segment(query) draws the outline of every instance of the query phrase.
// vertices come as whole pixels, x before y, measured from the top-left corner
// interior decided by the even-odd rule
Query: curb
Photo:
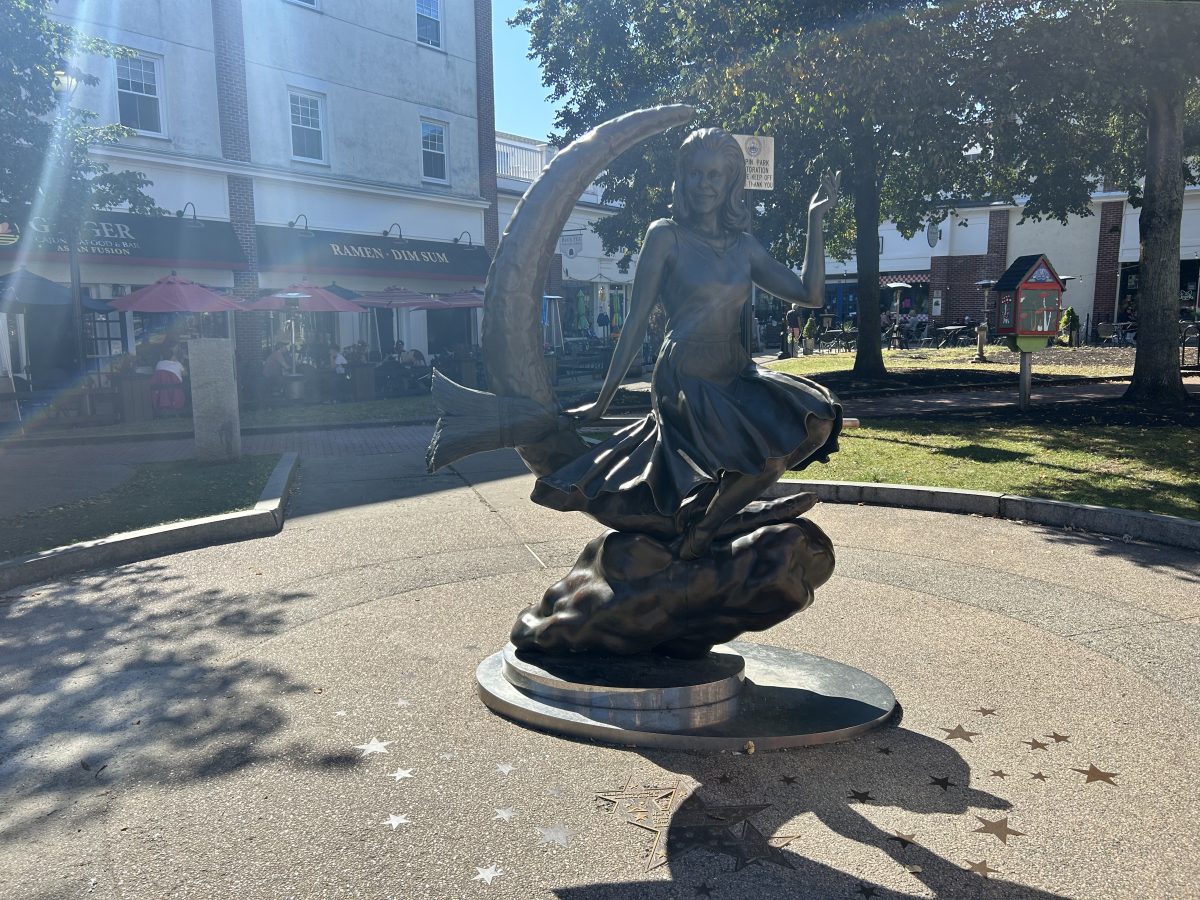
[[[161,525],[56,548],[27,556],[0,562],[0,591],[94,569],[123,565],[199,547],[274,535],[280,531],[284,523],[286,502],[298,467],[298,456],[294,451],[282,454],[254,508]]]
[[[822,502],[866,504],[993,517],[1100,534],[1196,551],[1200,551],[1200,521],[1167,515],[988,492],[921,486],[831,481],[809,481],[786,479],[779,482],[763,494],[763,498],[774,498],[794,493],[798,490],[813,492]]]

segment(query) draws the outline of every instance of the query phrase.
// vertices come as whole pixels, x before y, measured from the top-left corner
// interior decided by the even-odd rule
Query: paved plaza
[[[390,429],[395,446],[374,454],[334,442],[304,459],[288,523],[274,538],[208,548],[8,593],[0,605],[0,897],[261,897],[530,898],[1185,897],[1196,896],[1197,781],[1193,757],[1199,715],[1200,561],[1195,554],[998,520],[871,507],[819,505],[812,514],[838,547],[838,569],[811,609],[754,639],[840,659],[886,680],[903,704],[902,720],[852,742],[791,752],[717,755],[622,749],[564,740],[519,727],[488,712],[474,695],[473,668],[503,643],[517,611],[563,574],[598,526],[581,515],[553,513],[528,502],[531,479],[508,452],[478,458],[434,477],[423,474],[421,453],[429,428]]]

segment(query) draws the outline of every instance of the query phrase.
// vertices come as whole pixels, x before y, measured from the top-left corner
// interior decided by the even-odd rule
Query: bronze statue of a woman
[[[832,546],[816,526],[799,516],[813,503],[809,494],[766,503],[756,500],[785,472],[828,457],[836,449],[842,410],[833,394],[811,381],[756,367],[739,338],[739,320],[754,283],[789,302],[819,309],[824,302],[823,216],[836,203],[839,177],[828,171],[809,208],[808,246],[801,276],[778,263],[748,231],[744,159],[739,144],[721,129],[692,131],[679,149],[671,217],[650,224],[641,250],[629,313],[597,401],[564,413],[516,385],[510,371],[495,374],[499,397],[468,391],[439,376],[434,397],[446,412],[429,451],[431,469],[478,450],[514,445],[537,476],[533,501],[555,509],[584,511],[614,530],[589,543],[571,573],[517,619],[513,643],[548,651],[661,652],[693,657],[745,630],[766,628],[808,605],[814,589],[832,574]],[[579,425],[602,419],[632,361],[640,354],[652,307],[662,301],[668,326],[653,372],[650,415],[590,447],[575,434]],[[602,130],[623,124],[615,119],[584,139],[604,144],[591,163],[606,162],[621,144]],[[500,295],[510,266],[503,240],[489,277],[489,295]],[[468,437],[456,433],[467,424],[455,414],[477,420]],[[485,300],[485,352],[488,344],[487,317],[494,313]],[[661,107],[659,118],[687,108]],[[504,240],[513,238],[520,207]],[[536,183],[522,203],[535,200]]]

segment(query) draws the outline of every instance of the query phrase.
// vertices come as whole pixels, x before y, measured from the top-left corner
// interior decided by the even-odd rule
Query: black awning
[[[484,282],[490,265],[490,258],[484,247],[446,242],[422,241],[361,234],[260,225],[257,229],[259,266],[262,271],[274,270],[316,275],[360,274],[393,278],[414,277]]]
[[[193,220],[167,216],[157,217],[107,211],[92,213],[84,223],[79,248],[79,260],[85,263],[131,263],[169,269],[173,267],[211,268],[231,270],[247,268],[247,260],[230,222],[202,221],[197,228]],[[52,237],[43,221],[36,218],[21,229],[17,240],[0,246],[0,265],[23,254],[26,259],[66,261],[67,243]]]

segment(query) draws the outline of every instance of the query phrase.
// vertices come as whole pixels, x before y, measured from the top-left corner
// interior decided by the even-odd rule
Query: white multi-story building
[[[154,183],[147,191],[169,216],[150,218],[109,211],[93,215],[80,245],[81,281],[88,299],[101,302],[174,272],[248,300],[303,280],[365,293],[395,285],[440,295],[482,287],[497,236],[490,0],[192,0],[125,0],[119,4],[61,0],[54,13],[84,34],[102,37],[132,51],[126,58],[83,57],[77,65],[100,79],[95,85],[80,84],[69,102],[134,129],[133,135],[94,153],[113,168],[141,171]],[[303,322],[316,338],[345,345],[372,333],[384,348],[396,337],[429,354],[477,338],[479,310],[457,309],[379,314],[342,314]],[[0,267],[20,264],[59,283],[69,281],[65,248],[49,240],[44,222],[14,223],[22,239],[0,249]],[[112,357],[147,337],[149,317],[95,311],[86,332],[91,368],[102,372]],[[30,321],[9,324],[11,365],[17,374],[43,366],[41,381],[53,380],[54,350]],[[280,315],[237,313],[236,332],[241,365],[257,366],[262,348],[279,336]]]

